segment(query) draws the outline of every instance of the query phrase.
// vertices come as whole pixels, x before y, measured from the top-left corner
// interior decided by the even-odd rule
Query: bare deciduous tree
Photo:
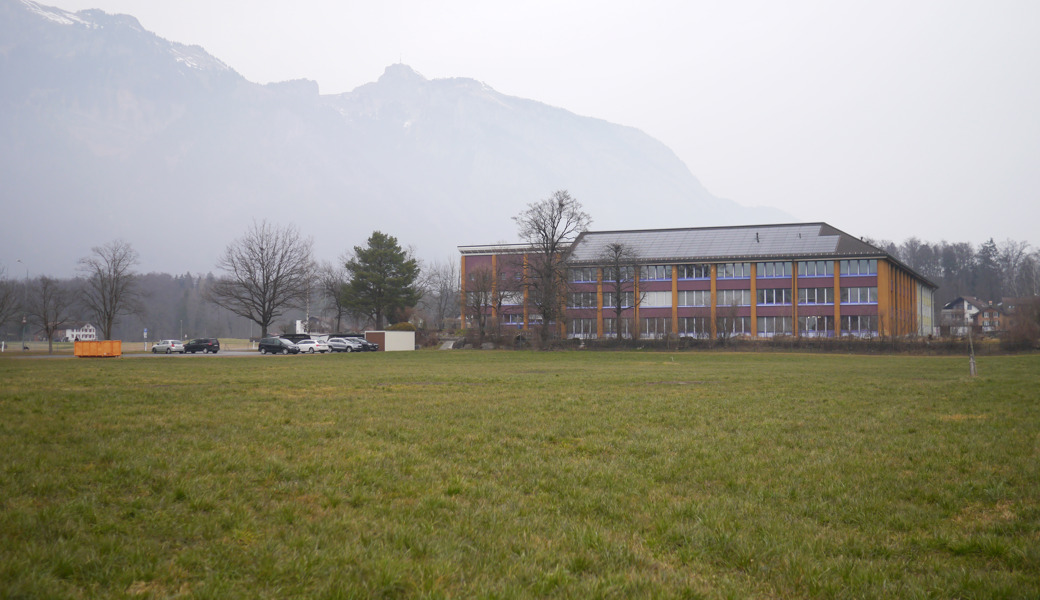
[[[132,314],[141,310],[141,297],[137,285],[137,275],[133,269],[139,263],[138,254],[129,243],[122,240],[116,240],[105,245],[92,248],[92,255],[81,259],[79,263],[79,269],[85,276],[82,298],[83,304],[96,321],[101,332],[102,339],[109,340],[112,336],[114,326],[120,316]]]
[[[997,262],[999,266],[1002,280],[1002,288],[1004,295],[1017,297],[1026,295],[1020,287],[1020,274],[1025,260],[1029,254],[1029,243],[1021,242],[1010,239],[1007,239],[998,246]],[[990,300],[999,301],[999,298],[990,298]]]
[[[493,320],[495,314],[500,313],[501,305],[502,284],[504,277],[502,268],[492,268],[489,264],[469,270],[466,285],[466,313],[477,326],[478,337],[477,342],[478,347],[484,343],[489,328],[494,325]]]
[[[623,334],[620,325],[622,321],[622,313],[627,308],[631,309],[640,304],[639,299],[635,298],[635,279],[638,255],[633,248],[621,242],[612,242],[605,245],[599,260],[603,268],[603,291],[607,294],[617,327],[616,336],[619,341]],[[629,302],[625,302],[626,298],[632,298]],[[638,332],[637,327],[632,330]]]
[[[520,237],[532,246],[524,274],[523,281],[532,304],[541,314],[543,324],[540,331],[541,345],[543,349],[548,347],[553,325],[563,318],[568,287],[564,255],[573,240],[589,226],[591,218],[582,208],[582,204],[561,189],[548,198],[532,204],[512,219],[517,223]]]
[[[342,300],[343,296],[343,288],[346,283],[348,275],[344,267],[325,262],[317,270],[318,285],[320,294],[326,305],[335,315],[335,332],[341,332],[343,320],[348,311]]]
[[[8,279],[4,268],[0,266],[0,328],[13,319],[18,312],[20,307],[17,297],[17,287],[13,281]]]
[[[314,269],[311,239],[302,239],[295,226],[276,227],[264,221],[252,225],[245,235],[228,246],[216,265],[227,273],[217,280],[205,293],[208,300],[232,312],[255,322],[261,327],[261,337],[266,337],[271,324],[288,309],[301,306],[307,300]]]
[[[44,333],[48,341],[48,352],[53,354],[53,340],[54,334],[72,319],[72,311],[75,301],[75,297],[70,287],[67,283],[45,276],[41,276],[30,283],[26,299],[25,311],[33,322],[37,324]]]
[[[423,269],[424,277],[423,294],[420,302],[420,306],[427,319],[429,328],[436,330],[443,330],[446,321],[455,319],[460,315],[459,308],[460,279],[458,262],[451,260],[442,262],[438,261]]]

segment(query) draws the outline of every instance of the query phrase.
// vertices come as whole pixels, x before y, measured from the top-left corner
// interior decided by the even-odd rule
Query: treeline
[[[900,244],[867,239],[868,242],[884,250],[937,285],[936,302],[939,307],[960,296],[973,296],[999,304],[1004,298],[1022,298],[1040,295],[1040,248],[1031,248],[1028,243],[1008,239],[998,244],[991,238],[977,247],[969,243],[926,242],[912,236]]]
[[[958,296],[972,296],[999,303],[1002,299],[1040,296],[1040,250],[1026,243],[1009,239],[999,243],[991,239],[977,246],[967,243],[928,243],[912,237],[899,244],[867,239],[937,285],[936,310]],[[132,274],[137,293],[134,306],[116,319],[111,328],[111,339],[141,341],[147,328],[149,340],[208,336],[217,337],[254,338],[260,334],[256,323],[214,303],[208,293],[219,280],[212,274]],[[0,269],[0,338],[11,344],[26,336],[30,339],[44,339],[46,318],[32,318],[25,308],[26,298],[40,298],[42,280],[52,281],[56,289],[70,290],[63,329],[84,322],[92,322],[92,311],[85,301],[88,277],[53,280],[43,277],[22,281]],[[343,304],[341,291],[349,279],[341,265],[325,263],[315,270],[314,284],[301,306],[289,309],[272,325],[273,333],[294,332],[295,321],[309,319],[312,330],[363,330],[373,324],[372,315],[351,313]],[[417,304],[402,312],[400,318],[416,323],[422,330],[433,332],[456,327],[459,315],[459,274],[454,257],[422,266],[418,282],[419,298]]]

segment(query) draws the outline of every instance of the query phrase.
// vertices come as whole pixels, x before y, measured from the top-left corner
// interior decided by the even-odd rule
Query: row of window
[[[790,278],[796,269],[798,276],[805,277],[821,277],[834,275],[834,261],[824,261],[785,261],[756,263],[756,272],[758,278]],[[859,259],[857,260],[840,260],[839,269],[841,275],[877,275],[877,259]],[[751,277],[751,263],[721,263],[717,265],[717,279],[745,279]],[[672,265],[640,265],[639,271],[640,281],[670,281],[672,277]],[[703,279],[710,279],[711,264],[682,264],[677,266],[678,280]],[[569,278],[570,282],[597,282],[596,267],[576,267],[570,269]],[[633,281],[635,271],[633,267],[621,267],[620,278],[614,267],[605,267],[603,277],[604,281]]]
[[[842,287],[841,292],[841,303],[846,304],[873,304],[878,302],[877,287]],[[763,306],[774,305],[791,305],[793,300],[793,291],[789,288],[757,289],[757,305]],[[834,287],[822,288],[802,288],[798,290],[798,303],[803,305],[826,304],[834,304]],[[711,294],[710,290],[686,290],[677,292],[678,307],[710,306]],[[716,306],[750,306],[751,296],[750,290],[718,290]],[[672,293],[668,291],[651,291],[642,294],[640,306],[645,307],[672,307]],[[568,308],[596,308],[596,292],[576,292],[568,295]],[[616,307],[616,294],[612,292],[603,292],[603,308]],[[621,298],[623,308],[633,307],[635,297],[633,292],[623,292]]]
[[[805,316],[797,319],[799,334],[805,336],[833,336],[835,331],[833,316]],[[782,335],[793,335],[794,320],[790,317],[757,317],[757,336],[768,337]],[[877,335],[877,316],[843,316],[841,320],[842,333],[846,335]],[[711,337],[711,320],[707,317],[682,317],[677,320],[678,337]],[[672,334],[671,319],[666,317],[640,318],[639,336],[647,339],[662,339]],[[719,336],[751,335],[751,317],[723,317],[716,321]],[[597,338],[597,319],[584,318],[569,320],[568,333],[569,337]],[[616,319],[603,319],[604,337],[618,337],[618,323]],[[621,337],[631,337],[630,320],[621,319]]]

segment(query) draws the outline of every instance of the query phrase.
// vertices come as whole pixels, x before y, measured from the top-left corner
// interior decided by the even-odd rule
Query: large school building
[[[935,285],[879,248],[824,223],[727,227],[585,232],[570,245],[563,258],[567,267],[566,317],[554,325],[564,337],[590,338],[633,337],[646,338],[751,336],[903,336],[930,335],[934,332],[933,299]],[[521,244],[460,247],[464,323],[473,317],[474,306],[465,300],[473,293],[478,270],[498,272],[494,301],[483,309],[499,326],[521,329],[544,325],[522,283],[531,246]],[[623,248],[623,266],[618,260],[618,248]]]

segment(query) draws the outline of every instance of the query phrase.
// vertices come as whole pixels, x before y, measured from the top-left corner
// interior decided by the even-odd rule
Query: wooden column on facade
[[[492,292],[492,318],[496,320],[496,327],[497,325],[497,320],[499,317],[499,312],[498,308],[499,304],[497,301],[499,273],[497,267],[497,254],[492,254],[491,259],[492,287],[491,294]]]
[[[461,255],[460,276],[460,296],[459,300],[461,321],[460,324],[460,328],[466,328],[466,280],[467,276],[466,269],[466,255]]]
[[[892,327],[892,321],[891,314],[894,309],[893,305],[894,301],[892,287],[890,279],[892,276],[891,267],[887,261],[879,260],[877,271],[878,302],[877,317],[878,333],[889,335],[893,334]]]
[[[529,289],[527,283],[529,281],[528,276],[528,255],[524,253],[522,261],[522,281],[526,282],[523,288],[523,331],[529,331]]]
[[[840,337],[841,333],[841,324],[840,303],[841,299],[840,290],[840,261],[834,261],[833,305],[834,333],[835,337]]]
[[[713,263],[710,267],[710,330],[712,339],[716,339],[718,336],[716,319],[717,315],[717,287],[716,283],[717,273],[717,265]]]
[[[757,322],[757,263],[751,261],[750,297],[750,323],[751,337],[758,337]]]
[[[605,338],[603,311],[603,268],[599,267],[597,270],[597,310],[596,314],[597,322],[597,337]]]
[[[797,300],[799,295],[798,282],[798,265],[797,261],[792,261],[792,283],[791,287],[792,297],[792,309],[791,313],[792,323],[792,333],[794,337],[800,337],[800,333],[798,325],[798,304]]]
[[[632,339],[638,339],[639,335],[639,311],[641,303],[640,294],[640,267],[636,265],[633,269],[633,321],[630,333]],[[616,324],[620,327],[620,323]],[[620,328],[619,335],[620,337]]]
[[[671,332],[673,336],[678,336],[678,265],[672,265],[672,281],[671,322]]]

